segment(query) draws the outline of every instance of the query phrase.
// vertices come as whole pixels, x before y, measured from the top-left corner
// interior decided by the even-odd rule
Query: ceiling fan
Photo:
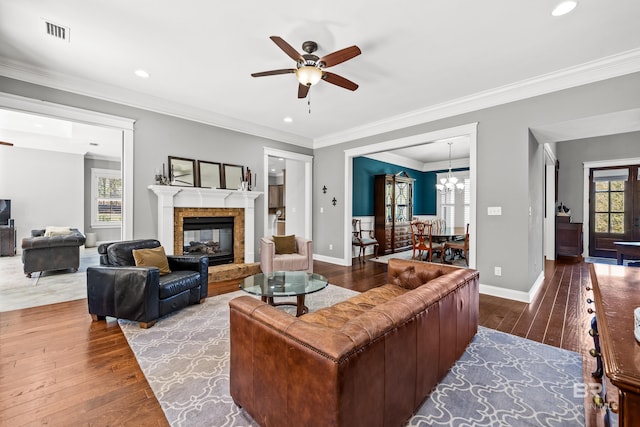
[[[291,58],[296,62],[296,68],[274,70],[250,74],[254,77],[259,77],[283,74],[294,73],[299,83],[298,88],[298,98],[305,98],[309,92],[309,88],[321,80],[324,80],[330,83],[349,90],[354,91],[358,88],[357,84],[343,77],[325,70],[325,69],[341,63],[361,54],[361,50],[355,45],[342,49],[321,57],[314,54],[318,47],[317,43],[312,41],[305,41],[302,45],[302,49],[307,54],[300,54],[290,45],[280,37],[276,36],[272,36],[269,38]]]

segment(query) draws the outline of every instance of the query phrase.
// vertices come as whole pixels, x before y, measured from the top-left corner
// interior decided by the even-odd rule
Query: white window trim
[[[118,228],[122,227],[122,222],[101,222],[96,220],[97,216],[97,201],[98,197],[97,190],[97,181],[99,177],[122,178],[122,174],[120,170],[93,168],[91,170],[91,228]]]

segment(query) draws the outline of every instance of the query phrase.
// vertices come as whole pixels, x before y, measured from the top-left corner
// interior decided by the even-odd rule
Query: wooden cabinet
[[[583,246],[582,223],[577,223],[571,222],[569,216],[556,216],[556,257],[561,256],[576,257],[578,261],[582,261],[582,256]]]
[[[16,235],[15,228],[10,226],[0,226],[0,256],[14,256],[16,252]]]
[[[269,208],[279,208],[284,206],[284,185],[269,185],[268,204]]]
[[[605,387],[594,401],[595,407],[605,407],[607,414],[604,425],[617,425],[621,427],[640,426],[640,347],[634,336],[634,309],[640,306],[640,269],[636,268],[601,264],[590,264],[590,272],[597,323],[597,335],[599,346],[599,352],[608,382],[602,381]],[[610,389],[606,387],[609,380],[614,387]]]
[[[413,185],[415,180],[404,173],[394,175],[375,175],[374,193],[375,236],[379,243],[381,254],[393,253],[411,247],[411,228],[410,224],[413,214]]]

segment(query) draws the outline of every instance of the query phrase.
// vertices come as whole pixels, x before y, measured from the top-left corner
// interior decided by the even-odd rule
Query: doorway
[[[589,256],[616,258],[615,241],[640,241],[640,194],[639,165],[632,165],[590,169],[589,176]]]
[[[119,132],[122,140],[121,159],[122,181],[122,222],[121,235],[123,240],[129,240],[133,238],[133,130],[134,120],[67,106],[4,93],[0,93],[0,108],[7,110],[32,114],[52,119],[57,119],[115,130]]]
[[[264,147],[264,171],[263,178],[265,183],[264,220],[263,235],[283,234],[303,236],[307,239],[312,240],[312,196],[311,192],[312,172],[312,156]]]

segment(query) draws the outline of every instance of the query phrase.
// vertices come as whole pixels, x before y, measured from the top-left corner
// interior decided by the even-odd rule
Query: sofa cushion
[[[200,273],[183,269],[182,271],[175,271],[169,274],[160,277],[159,286],[159,293],[160,299],[165,299],[178,294],[186,290],[191,289],[200,285]]]
[[[292,254],[296,253],[296,244],[295,235],[282,236],[278,236],[274,235],[273,238],[275,245],[275,254]]]
[[[47,237],[63,236],[72,234],[72,231],[70,227],[69,227],[47,226],[45,229],[44,236]]]
[[[171,273],[166,255],[163,246],[156,247],[158,248],[136,249],[131,250],[134,258],[136,266],[153,267],[158,267],[160,271],[161,276]]]
[[[337,303],[332,306],[320,309],[314,312],[303,315],[299,319],[306,322],[324,326],[333,329],[341,329],[348,322],[356,318],[369,311],[373,308],[408,292],[408,289],[398,286],[390,284],[386,284],[350,298],[344,301]]]
[[[309,260],[307,256],[295,253],[291,254],[280,255],[273,260],[273,265],[274,271],[294,271],[307,270],[309,267]]]
[[[106,257],[109,262],[105,265],[120,266],[135,266],[135,259],[133,258],[132,249],[138,249],[153,248],[161,246],[160,241],[153,239],[144,239],[140,240],[116,242],[113,243],[100,245],[98,249],[99,253],[106,247]]]

